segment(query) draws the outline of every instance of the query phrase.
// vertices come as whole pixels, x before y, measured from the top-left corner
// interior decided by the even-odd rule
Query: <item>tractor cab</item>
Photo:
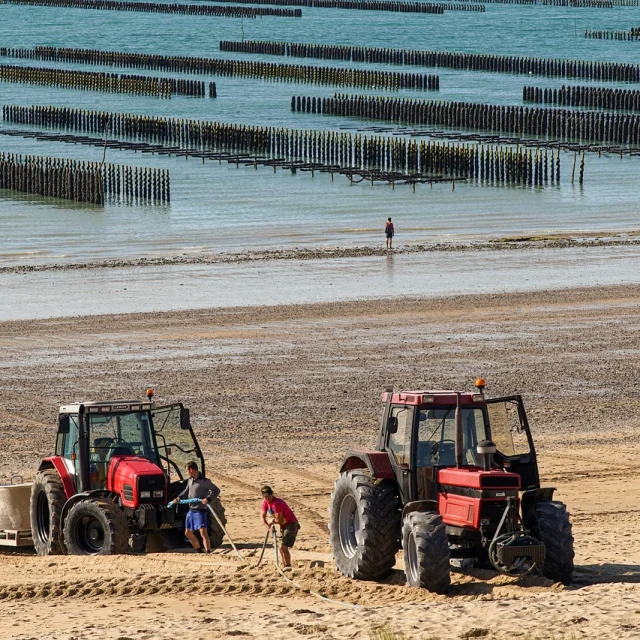
[[[109,469],[115,474],[115,468],[125,463],[134,463],[140,471],[157,475],[160,467],[164,473],[170,494],[177,494],[186,481],[184,467],[189,460],[196,460],[204,474],[204,460],[191,426],[188,411],[181,403],[156,408],[151,401],[121,400],[113,401],[74,403],[60,407],[55,455],[62,459],[76,491],[110,489],[114,485]],[[155,495],[143,496],[161,501],[165,498],[165,492],[157,489]],[[88,482],[83,484],[82,479],[88,472]]]
[[[522,399],[519,395],[490,399],[484,395],[485,381],[478,378],[475,392],[419,390],[396,393],[390,386],[382,394],[383,408],[375,450],[354,450],[345,455],[332,497],[330,528],[333,555],[339,570],[346,576],[367,579],[381,578],[393,568],[397,549],[403,548],[407,583],[442,593],[448,589],[450,560],[475,563],[514,577],[538,571],[557,581],[569,583],[573,570],[573,538],[568,514],[563,504],[553,500],[554,488],[541,488],[536,454]]]
[[[448,467],[461,467],[480,470],[484,465],[484,454],[478,451],[478,444],[491,440],[496,449],[490,469],[486,470],[484,476],[487,483],[489,471],[494,477],[506,472],[518,474],[520,489],[534,489],[540,486],[535,450],[521,396],[487,399],[480,385],[476,393],[459,393],[448,391],[420,391],[400,392],[386,391],[381,395],[384,403],[377,448],[387,452],[399,484],[403,500],[407,501],[437,499],[439,470]]]
[[[148,541],[152,539],[154,551],[185,546],[184,525],[187,507],[170,505],[171,500],[179,495],[187,483],[185,468],[186,462],[197,461],[201,473],[205,473],[204,459],[190,423],[190,412],[181,403],[158,407],[152,402],[153,391],[149,389],[145,400],[97,401],[67,404],[60,407],[55,454],[42,460],[31,493],[31,523],[34,545],[38,554],[45,555],[68,552],[87,555],[122,553],[130,546],[133,550],[146,550]],[[220,524],[209,519],[209,535],[213,547],[221,544],[223,532]],[[220,522],[225,521],[223,508],[217,497],[210,505]]]

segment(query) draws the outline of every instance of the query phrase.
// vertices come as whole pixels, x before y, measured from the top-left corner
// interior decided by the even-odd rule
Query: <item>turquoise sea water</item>
[[[396,223],[398,242],[455,241],[531,233],[634,230],[638,225],[637,186],[640,158],[587,156],[584,188],[569,184],[573,154],[562,154],[562,184],[540,190],[457,184],[453,193],[450,186],[418,186],[414,194],[409,187],[349,185],[345,177],[303,174],[250,168],[108,150],[108,162],[168,168],[171,172],[172,202],[167,206],[134,207],[112,204],[97,208],[0,191],[0,265],[214,251],[232,251],[295,246],[347,246],[380,243],[383,222],[390,214]],[[63,46],[182,55],[236,57],[315,65],[352,66],[339,62],[219,53],[219,39],[264,39],[629,62],[640,62],[640,42],[593,41],[581,37],[584,28],[622,30],[640,25],[640,8],[593,9],[487,4],[486,13],[448,12],[440,15],[303,8],[302,19],[268,17],[254,20],[0,5],[0,46]],[[336,87],[219,77],[195,76],[218,84],[218,100],[178,97],[166,100],[0,82],[0,104],[41,104],[240,123],[322,129],[359,129],[373,124],[355,119],[290,113],[291,95],[329,95],[336,91],[357,91]],[[440,74],[440,92],[396,92],[402,96],[521,105],[522,85],[559,86],[568,82],[555,78],[408,67],[408,71]],[[101,149],[0,136],[0,151],[94,160],[102,158]],[[100,66],[68,65],[0,58],[0,63],[100,70]],[[390,65],[359,65],[368,69],[401,69]]]

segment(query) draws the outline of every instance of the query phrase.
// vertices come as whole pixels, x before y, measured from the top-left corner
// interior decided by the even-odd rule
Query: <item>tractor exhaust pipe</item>
[[[82,493],[90,490],[89,454],[88,416],[85,414],[85,405],[80,405],[78,415],[78,454],[76,463],[79,463],[79,488]]]
[[[461,396],[460,392],[456,392],[456,399],[455,422],[455,449],[456,467],[461,468],[463,465],[463,428],[462,421],[461,400]]]

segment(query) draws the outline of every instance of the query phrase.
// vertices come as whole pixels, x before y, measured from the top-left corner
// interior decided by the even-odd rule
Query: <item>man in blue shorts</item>
[[[190,504],[185,521],[185,534],[196,551],[200,553],[210,553],[210,541],[208,533],[208,513],[207,506],[210,501],[218,497],[220,490],[216,485],[200,473],[196,462],[191,461],[186,464],[185,468],[189,476],[186,487],[174,501],[175,504],[181,499],[200,499],[199,503]],[[194,531],[199,531],[204,547],[202,548]]]

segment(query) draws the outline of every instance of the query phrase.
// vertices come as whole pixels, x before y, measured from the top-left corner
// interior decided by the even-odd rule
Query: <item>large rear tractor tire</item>
[[[37,554],[41,556],[54,555],[62,555],[66,552],[62,537],[62,530],[61,515],[66,499],[62,481],[56,469],[48,469],[37,472],[32,487],[30,502],[30,517],[33,542]]]
[[[90,498],[81,501],[72,506],[65,519],[64,526],[64,540],[69,554],[78,555],[114,555],[126,553],[129,545],[129,531],[127,519],[123,511],[114,503],[104,499],[94,499]]]
[[[446,593],[450,585],[450,552],[445,525],[440,514],[434,511],[428,512],[410,512],[403,521],[402,536],[406,578],[408,586],[425,588],[436,593]]]
[[[366,580],[375,580],[383,577],[391,571],[395,563],[395,556],[400,547],[400,530],[401,506],[396,484],[387,480],[375,485],[368,473],[361,471],[349,471],[341,473],[337,480],[331,497],[329,530],[333,557],[337,568],[344,576]]]
[[[572,527],[569,515],[564,504],[558,501],[545,501],[534,504],[534,510],[535,520],[530,526],[533,535],[543,542],[546,548],[546,555],[543,567],[543,576],[566,585],[571,582],[574,569],[574,539],[572,533]]]
[[[210,512],[208,512],[208,533],[212,550],[221,546],[225,535],[223,529]],[[209,502],[211,507],[222,524],[226,528],[227,521],[224,507],[218,497]]]

